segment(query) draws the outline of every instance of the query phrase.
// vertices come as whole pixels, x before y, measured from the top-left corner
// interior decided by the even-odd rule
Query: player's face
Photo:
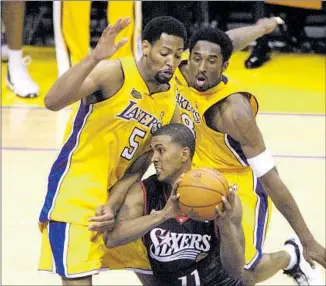
[[[154,165],[156,171],[157,177],[159,181],[163,181],[168,183],[172,183],[184,172],[185,166],[185,162],[187,162],[189,155],[188,148],[183,148],[178,144],[172,141],[171,137],[167,135],[163,135],[159,136],[154,136],[151,142],[151,146],[153,153],[152,161]]]
[[[204,91],[209,89],[218,84],[221,79],[222,74],[227,67],[228,62],[223,62],[223,58],[221,53],[221,49],[219,45],[206,41],[198,41],[194,47],[191,53],[189,60],[189,67],[191,79],[190,85],[199,91]]]
[[[181,57],[183,52],[184,46],[184,42],[182,38],[175,36],[166,34],[162,34],[159,40],[152,45],[148,44],[143,51],[144,55],[147,57],[148,69],[149,74],[152,79],[161,84],[167,84],[171,79],[176,69],[181,62]]]

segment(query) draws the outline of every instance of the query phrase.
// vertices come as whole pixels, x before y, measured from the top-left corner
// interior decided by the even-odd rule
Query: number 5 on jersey
[[[123,150],[121,154],[121,158],[122,157],[128,160],[128,161],[132,159],[136,152],[139,146],[139,138],[142,139],[145,137],[146,133],[146,132],[136,127],[135,127],[132,132],[129,138],[129,146],[126,146]]]

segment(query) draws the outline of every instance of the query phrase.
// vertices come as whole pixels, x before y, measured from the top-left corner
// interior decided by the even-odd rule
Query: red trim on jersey
[[[179,215],[181,216],[176,216],[175,218],[179,224],[182,224],[186,222],[189,218],[190,217],[183,215]]]
[[[141,186],[141,187],[143,191],[143,200],[144,202],[143,215],[148,215],[147,199],[147,193],[146,186],[144,185],[142,181],[138,181]]]

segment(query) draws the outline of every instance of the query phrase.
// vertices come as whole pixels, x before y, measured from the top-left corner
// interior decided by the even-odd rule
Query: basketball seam
[[[220,203],[222,203],[222,201],[212,204],[208,205],[194,206],[184,204],[180,202],[178,203],[180,204],[187,207],[196,208],[201,208],[208,207],[219,204]]]
[[[211,189],[206,187],[195,185],[181,185],[177,188],[187,187],[198,188],[202,189],[216,193],[218,193],[223,196],[225,196],[224,194],[217,190]]]

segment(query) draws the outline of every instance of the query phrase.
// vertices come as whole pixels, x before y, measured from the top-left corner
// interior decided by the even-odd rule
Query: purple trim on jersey
[[[244,163],[249,166],[249,164],[245,155],[241,147],[241,144],[230,136],[231,135],[227,135],[227,139],[230,145],[233,149],[239,156]]]
[[[222,75],[222,80],[224,83],[225,84],[229,83],[228,82],[228,78],[226,76]]]
[[[245,268],[250,270],[254,269],[260,260],[262,256],[262,248],[264,243],[265,237],[264,233],[265,235],[267,225],[267,221],[266,216],[268,216],[268,196],[266,192],[264,190],[262,185],[258,179],[254,177],[254,181],[255,179],[257,183],[255,190],[255,192],[259,198],[257,201],[255,210],[257,215],[256,219],[256,223],[254,231],[254,238],[256,238],[256,242],[255,246],[258,253],[258,256],[257,256],[247,264]]]
[[[53,164],[48,178],[48,189],[43,207],[42,208],[39,219],[40,222],[44,222],[50,219],[50,215],[55,199],[57,193],[60,186],[61,181],[65,175],[70,166],[70,162],[72,154],[75,148],[79,142],[79,135],[84,125],[85,121],[91,112],[92,110],[91,106],[85,105],[81,102],[73,124],[73,130],[65,144],[63,146],[56,160]]]
[[[68,226],[68,224],[63,222],[50,222],[49,225],[49,233],[48,233],[54,260],[55,264],[56,273],[57,273],[61,276],[66,277],[65,268],[66,270],[66,259],[64,251],[65,242],[67,238],[66,235],[66,229]]]
[[[257,184],[255,192],[259,196],[260,200],[260,202],[258,208],[258,225],[256,234],[257,236],[257,241],[256,246],[258,251],[261,253],[264,240],[264,234],[266,226],[265,224],[266,218],[268,214],[268,196],[266,192],[265,192],[261,183],[257,178]]]

